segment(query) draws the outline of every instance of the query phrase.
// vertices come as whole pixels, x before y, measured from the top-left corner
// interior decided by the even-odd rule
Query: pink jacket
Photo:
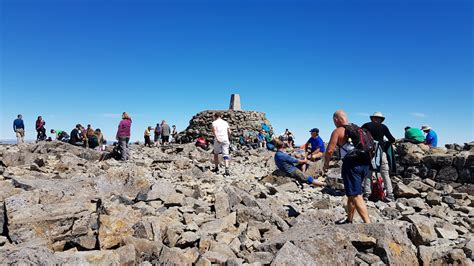
[[[119,124],[118,129],[116,136],[117,138],[122,137],[129,137],[132,135],[130,134],[132,121],[127,119],[122,119]]]

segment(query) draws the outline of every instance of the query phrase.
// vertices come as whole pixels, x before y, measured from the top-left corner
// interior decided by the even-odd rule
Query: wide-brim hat
[[[432,128],[428,125],[423,125],[421,128],[421,130],[426,131],[426,130],[430,130]]]
[[[370,115],[371,120],[373,118],[381,118],[383,122],[385,119],[384,115],[380,112],[375,112],[371,117]]]

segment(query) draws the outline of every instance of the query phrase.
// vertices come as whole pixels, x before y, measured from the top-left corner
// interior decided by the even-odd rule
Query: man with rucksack
[[[392,184],[389,173],[390,172],[389,165],[387,157],[387,151],[390,145],[396,141],[388,128],[383,122],[385,118],[381,112],[375,112],[370,118],[371,121],[361,126],[369,132],[376,143],[376,152],[378,156],[373,159],[378,161],[374,162],[373,167],[378,169],[372,169],[372,170],[381,174],[386,192],[386,197],[384,198],[388,201],[394,201],[393,191]],[[371,184],[372,186],[372,173],[365,178],[364,183],[364,200],[368,200],[368,199],[372,193]],[[385,137],[387,141],[384,140]]]
[[[370,155],[374,148],[374,143],[372,138],[366,130],[358,127],[357,125],[349,123],[347,115],[343,110],[337,110],[332,117],[336,128],[332,133],[325,155],[325,159],[324,170],[326,171],[329,167],[329,163],[337,146],[339,149],[339,153],[343,162],[341,174],[344,184],[345,191],[347,198],[347,217],[336,222],[336,224],[352,224],[355,210],[357,211],[365,223],[370,223],[370,221],[367,208],[362,196],[362,184],[363,178],[369,174]]]

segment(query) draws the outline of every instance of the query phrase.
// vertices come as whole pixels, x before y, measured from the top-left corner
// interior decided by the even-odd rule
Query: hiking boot
[[[394,196],[393,195],[389,195],[385,197],[384,202],[388,202],[386,203],[390,202],[394,202],[395,200]]]
[[[226,176],[230,176],[230,172],[228,167],[227,169],[226,167],[224,175]]]
[[[219,171],[219,169],[220,168],[216,167],[215,168],[211,170],[211,172],[216,173],[220,172]]]
[[[363,198],[364,201],[367,202],[369,201],[369,197],[366,195],[364,195]]]
[[[336,225],[351,224],[352,224],[352,221],[350,221],[346,218],[339,220],[335,222]]]

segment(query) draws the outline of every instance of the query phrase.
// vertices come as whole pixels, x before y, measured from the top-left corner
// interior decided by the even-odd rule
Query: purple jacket
[[[119,124],[118,129],[116,136],[117,138],[122,137],[129,137],[131,136],[130,131],[131,129],[131,125],[132,121],[127,119],[122,119]]]

